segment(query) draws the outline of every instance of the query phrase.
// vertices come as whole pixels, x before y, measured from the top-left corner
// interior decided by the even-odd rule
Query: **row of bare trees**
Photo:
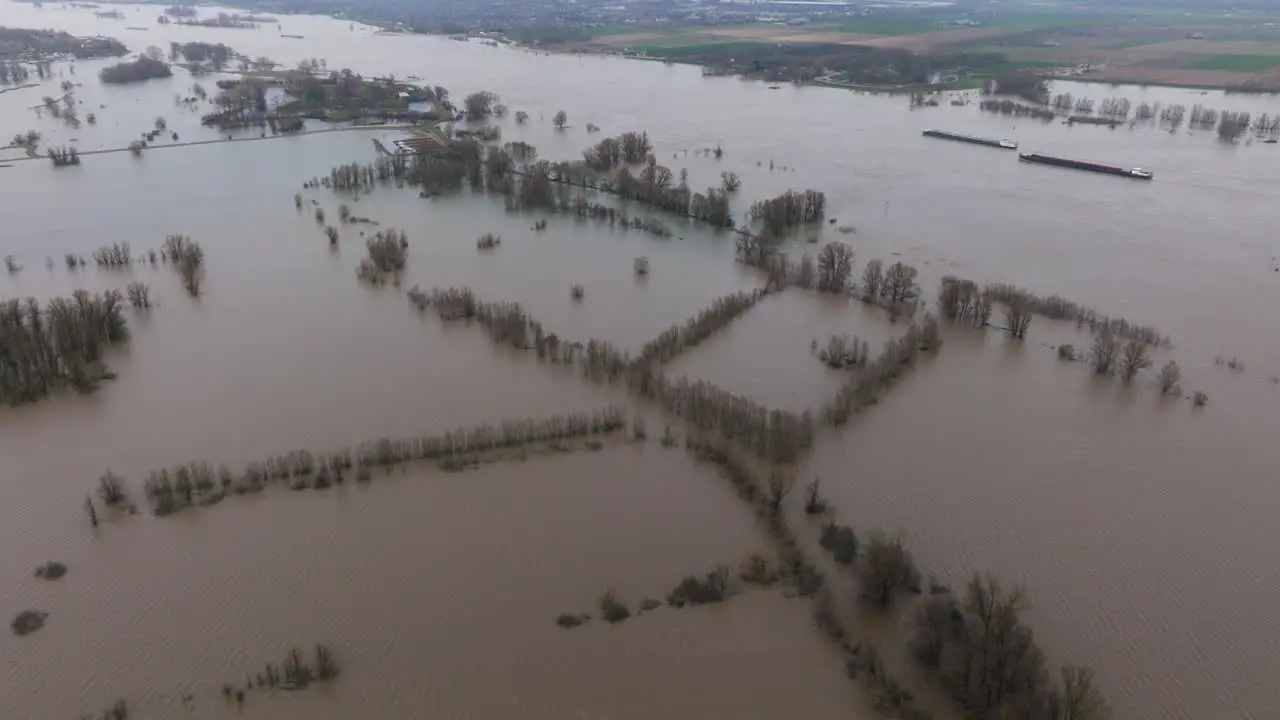
[[[763,270],[767,275],[766,288],[781,289],[792,285],[807,289],[816,289],[824,292],[852,294],[869,303],[886,305],[893,312],[914,302],[921,292],[916,280],[918,272],[914,267],[898,261],[886,269],[880,259],[872,259],[865,267],[860,288],[852,282],[854,250],[843,242],[834,242],[826,245],[819,251],[817,264],[808,253],[803,253],[796,264],[769,239],[744,234],[737,239],[737,257],[743,263]]]
[[[640,361],[662,364],[669,362],[690,348],[694,347],[735,320],[753,307],[764,295],[763,291],[755,290],[751,292],[741,292],[720,297],[683,323],[671,326],[643,346],[639,356]]]
[[[107,373],[101,363],[103,353],[108,346],[125,341],[128,336],[121,292],[114,290],[95,295],[78,289],[70,297],[50,299],[43,307],[33,297],[23,301],[12,299],[0,303],[0,403],[17,404],[39,400],[56,389],[70,387],[82,392],[89,391]]]
[[[941,346],[942,341],[936,318],[927,313],[919,324],[912,322],[901,337],[887,342],[881,353],[874,361],[859,368],[840,388],[822,410],[823,421],[833,426],[842,426],[863,409],[878,403],[880,393],[895,384],[914,368],[920,355],[924,353],[935,353]]]
[[[1006,330],[1016,337],[1025,337],[1033,314],[1050,319],[1072,321],[1079,327],[1088,326],[1094,334],[1108,333],[1118,338],[1152,346],[1169,346],[1169,339],[1152,326],[1138,325],[1122,318],[1115,318],[1102,314],[1090,307],[1079,305],[1058,295],[1040,296],[1012,284],[994,283],[981,286],[970,280],[948,275],[941,279],[938,303],[942,315],[949,320],[972,323],[977,327],[983,327],[990,323],[991,316],[997,303],[1006,306]]]
[[[645,161],[653,149],[646,132],[627,132],[615,137],[605,138],[583,153],[584,161],[588,167],[601,172],[611,171],[621,165],[634,165]]]
[[[214,504],[230,494],[258,493],[273,484],[299,489],[323,489],[345,482],[350,475],[358,482],[370,481],[373,469],[423,461],[437,461],[448,470],[471,464],[478,455],[610,434],[626,427],[626,408],[614,406],[590,412],[572,413],[537,419],[524,419],[460,428],[441,434],[402,438],[383,437],[330,453],[314,453],[304,450],[292,451],[249,464],[238,474],[229,465],[195,461],[153,471],[144,479],[143,490],[154,515],[165,516],[187,508]],[[127,505],[129,492],[124,480],[108,472],[99,482],[99,492],[107,506]]]
[[[308,188],[323,187],[339,191],[353,191],[357,193],[373,189],[377,184],[405,178],[410,170],[409,156],[401,153],[387,155],[380,155],[373,161],[365,164],[353,163],[333,167],[328,176],[321,178],[314,178],[303,185]]]

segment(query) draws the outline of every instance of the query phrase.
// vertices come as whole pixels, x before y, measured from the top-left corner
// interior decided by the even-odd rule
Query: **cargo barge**
[[[928,129],[923,131],[924,136],[965,142],[1003,149],[1015,150],[1019,147],[1016,142],[1006,139],[991,139],[978,137],[932,129]]]
[[[1020,153],[1018,158],[1022,161],[1038,163],[1115,175],[1137,179],[1149,180],[1153,179],[1153,172],[1140,168],[1126,168],[1101,164],[1092,162],[1062,158],[1034,153]]]

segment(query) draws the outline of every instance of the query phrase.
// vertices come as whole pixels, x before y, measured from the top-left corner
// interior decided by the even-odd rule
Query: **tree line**
[[[1004,283],[992,283],[981,286],[970,280],[948,275],[940,280],[938,306],[946,319],[973,323],[977,328],[988,325],[997,303],[1006,306],[1006,330],[1019,339],[1026,336],[1033,314],[1055,320],[1073,321],[1080,327],[1088,326],[1094,334],[1108,333],[1116,337],[1151,346],[1170,346],[1170,339],[1152,326],[1135,324],[1125,319],[1108,316],[1088,306],[1083,306],[1056,295],[1041,296],[1016,286]]]
[[[228,465],[196,461],[150,471],[143,482],[143,492],[155,516],[162,517],[190,508],[215,504],[231,494],[240,495],[261,492],[274,483],[297,490],[310,488],[322,490],[345,482],[350,476],[357,482],[369,482],[374,469],[425,461],[439,461],[447,470],[464,467],[480,454],[610,434],[626,427],[626,409],[614,406],[587,413],[574,413],[458,428],[442,434],[400,438],[382,437],[328,453],[296,450],[248,463],[239,474]],[[128,507],[130,494],[127,482],[108,473],[100,481],[100,495],[106,507]]]

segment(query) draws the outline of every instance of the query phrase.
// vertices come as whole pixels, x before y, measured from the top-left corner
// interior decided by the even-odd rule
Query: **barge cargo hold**
[[[1092,162],[1062,158],[1034,153],[1020,153],[1018,158],[1022,161],[1053,165],[1064,167],[1145,180],[1153,179],[1153,172],[1140,168],[1126,168],[1101,164]]]
[[[1003,149],[1015,150],[1019,147],[1016,142],[1006,139],[990,139],[938,130],[932,129],[923,130],[923,136],[947,139],[976,144]]]

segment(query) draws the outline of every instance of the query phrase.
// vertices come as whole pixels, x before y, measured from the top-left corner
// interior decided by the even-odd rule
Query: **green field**
[[[629,46],[629,49],[652,55],[677,58],[683,56],[697,55],[711,49],[719,50],[750,49],[758,48],[762,43],[751,41],[736,41],[727,39],[723,42],[700,42],[696,44],[683,45],[677,42],[665,44],[661,41],[648,41],[644,44]]]
[[[1209,56],[1204,59],[1184,65],[1187,69],[1230,71],[1239,72],[1261,72],[1280,65],[1280,56],[1222,54]]]

